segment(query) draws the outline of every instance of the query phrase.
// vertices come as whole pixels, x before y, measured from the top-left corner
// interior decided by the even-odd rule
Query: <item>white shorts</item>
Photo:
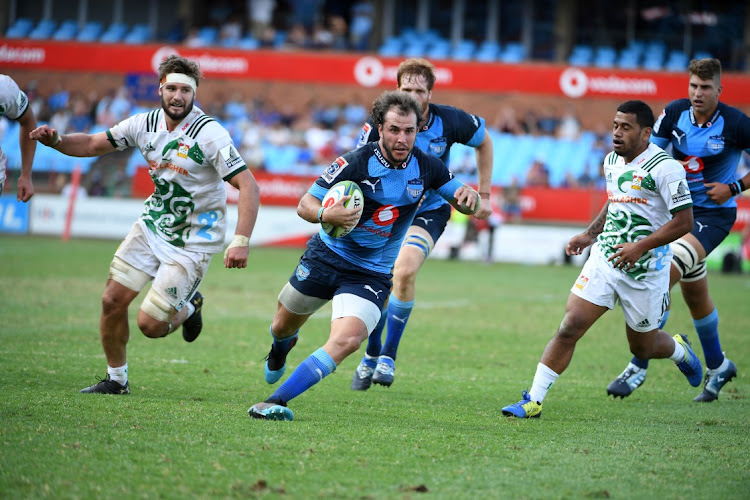
[[[622,307],[627,325],[634,330],[640,332],[647,332],[658,328],[663,315],[669,304],[669,266],[665,267],[665,271],[654,277],[638,282],[623,272],[613,268],[607,261],[596,252],[592,252],[582,269],[580,275],[571,289],[572,293],[593,304],[613,309],[618,300]]]
[[[189,251],[174,246],[155,235],[140,219],[135,222],[126,238],[117,249],[115,255],[132,266],[153,277],[152,288],[166,301],[178,311],[184,306],[201,284],[210,263],[212,254]]]

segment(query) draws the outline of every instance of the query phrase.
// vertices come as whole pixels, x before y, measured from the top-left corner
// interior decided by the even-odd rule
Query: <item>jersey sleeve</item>
[[[456,128],[454,132],[455,136],[453,142],[457,142],[464,145],[475,148],[481,144],[484,139],[485,133],[485,120],[477,115],[472,114],[460,109],[454,108]]]
[[[373,123],[371,119],[368,119],[363,126],[359,134],[357,143],[356,148],[359,148],[364,145],[370,142],[375,142],[379,140],[379,134],[377,128]]]
[[[214,121],[208,124],[207,128],[200,133],[210,138],[211,141],[201,144],[205,155],[204,163],[212,166],[217,171],[224,181],[228,181],[240,172],[247,169],[245,162],[234,145],[230,135],[219,123]]]
[[[137,134],[140,129],[145,130],[145,122],[147,113],[139,113],[123,120],[111,128],[106,132],[107,138],[114,148],[121,152],[129,147],[133,147],[137,145]]]
[[[18,86],[14,80],[9,77],[4,76],[0,82],[0,116],[5,116],[13,120],[18,120],[27,110],[29,106],[29,102],[26,95]]]
[[[454,177],[444,162],[436,157],[425,154],[421,155],[420,162],[426,162],[430,173],[430,181],[426,188],[434,190],[449,203],[454,200],[455,191],[464,184]]]
[[[750,153],[750,117],[742,113],[737,123],[737,127],[736,135],[738,143],[738,147],[741,149],[746,150]]]
[[[659,191],[670,213],[674,213],[692,206],[692,199],[686,179],[684,167],[678,162],[670,159],[662,162],[659,166],[660,171],[656,180]]]
[[[670,103],[661,113],[656,120],[651,134],[650,141],[664,150],[670,142],[673,123],[677,120],[674,103]]]
[[[329,189],[335,184],[344,180],[350,180],[354,167],[350,165],[349,161],[345,155],[335,159],[332,163],[312,185],[307,192],[320,200],[324,198]]]

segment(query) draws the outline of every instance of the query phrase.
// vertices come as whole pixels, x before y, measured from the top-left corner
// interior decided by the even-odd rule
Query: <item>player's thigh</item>
[[[161,262],[147,297],[152,300],[161,299],[173,309],[173,314],[182,309],[202,283],[211,261],[211,254],[198,252],[193,252],[177,248],[162,247],[155,249]],[[161,242],[156,245],[171,245],[165,242]]]
[[[669,275],[666,271],[655,276],[651,276],[641,281],[637,281],[626,276],[618,283],[617,292],[628,327],[637,332],[648,332],[658,328],[665,311],[669,308],[670,297],[669,290]]]
[[[332,320],[348,317],[356,317],[362,321],[366,328],[367,336],[371,333],[377,325],[381,317],[381,312],[384,308],[389,295],[391,284],[390,276],[378,273],[359,272],[357,273],[349,273],[341,276],[341,281],[334,295],[332,306]]]
[[[725,208],[707,209],[700,207],[693,207],[694,228],[685,238],[693,244],[698,254],[699,259],[702,260],[722,243],[731,230],[736,219],[737,208]]]

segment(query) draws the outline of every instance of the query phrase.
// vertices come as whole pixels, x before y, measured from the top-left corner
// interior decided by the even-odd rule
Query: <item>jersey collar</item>
[[[715,123],[720,113],[720,110],[718,106],[714,114],[711,119],[704,124],[698,124],[695,118],[693,106],[691,105],[689,109],[689,117],[692,125],[701,128],[706,128],[711,127],[713,123]]]
[[[376,142],[372,144],[374,144],[374,153],[379,162],[386,168],[393,169],[405,169],[408,165],[412,157],[411,151],[404,162],[399,165],[394,166],[389,162],[387,160],[381,151],[378,143]]]

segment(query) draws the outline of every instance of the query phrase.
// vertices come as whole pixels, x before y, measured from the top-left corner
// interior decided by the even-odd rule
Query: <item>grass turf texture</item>
[[[271,345],[268,330],[278,293],[295,267],[300,250],[252,249],[248,270],[226,270],[217,255],[201,289],[205,297],[203,334],[194,344],[186,344],[178,333],[155,341],[138,333],[134,317],[143,293],[131,309],[129,356],[130,396],[79,395],[78,390],[107,373],[98,333],[100,298],[116,242],[2,236],[0,240],[0,396],[0,497],[9,498],[505,498],[746,498],[750,487],[748,378],[750,367],[749,276],[711,274],[709,279],[720,314],[723,347],[738,367],[739,377],[725,387],[717,403],[699,404],[691,401],[697,393],[670,361],[653,361],[645,385],[626,400],[607,398],[605,388],[629,360],[621,309],[606,314],[579,344],[571,365],[550,391],[540,420],[514,420],[501,416],[500,407],[520,400],[521,391],[530,385],[541,352],[561,320],[568,291],[578,272],[577,268],[429,261],[419,277],[417,303],[401,345],[394,386],[388,389],[376,386],[360,394],[349,389],[352,374],[365,347],[342,363],[334,374],[289,404],[295,412],[294,422],[268,422],[248,418],[247,407],[268,397],[273,389],[263,381],[263,358]],[[309,320],[288,360],[290,371],[328,337],[330,305]],[[668,330],[688,334],[701,357],[700,345],[677,286]]]

